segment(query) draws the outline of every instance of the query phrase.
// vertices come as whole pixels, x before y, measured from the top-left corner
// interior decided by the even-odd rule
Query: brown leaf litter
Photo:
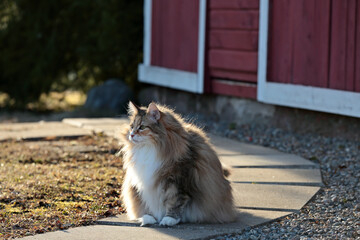
[[[118,142],[111,138],[99,135],[81,137],[76,139],[42,139],[38,141],[18,141],[12,140],[0,142],[0,239],[10,239],[19,237],[91,224],[97,219],[108,216],[123,213],[119,196],[123,178],[121,158],[115,155],[119,148]]]

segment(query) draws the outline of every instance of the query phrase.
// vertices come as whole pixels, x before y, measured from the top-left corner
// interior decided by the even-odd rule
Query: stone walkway
[[[95,225],[68,229],[62,231],[52,232],[24,238],[25,239],[155,239],[196,239],[231,233],[236,233],[247,227],[262,224],[285,216],[298,211],[315,195],[322,185],[321,176],[319,166],[303,158],[264,147],[247,144],[211,135],[211,140],[219,156],[221,161],[232,168],[232,173],[230,177],[233,186],[235,202],[239,212],[237,222],[229,224],[181,224],[172,228],[154,227],[138,227],[137,223],[128,221],[124,215],[102,219],[98,221]],[[127,119],[114,119],[110,118],[94,119],[82,119],[66,119],[61,122],[51,122],[8,124],[0,124],[0,140],[8,138],[18,138],[33,139],[47,137],[88,135],[94,131],[115,137],[122,125],[127,123]]]

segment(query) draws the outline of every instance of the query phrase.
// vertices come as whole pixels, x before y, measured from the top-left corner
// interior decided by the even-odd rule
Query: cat
[[[122,151],[124,163],[123,167],[125,173],[121,196],[128,216],[132,220],[138,220],[142,226],[157,224],[164,226],[174,226],[180,222],[203,223],[222,223],[236,221],[236,212],[233,201],[232,190],[229,182],[226,178],[230,171],[222,166],[217,156],[203,130],[190,123],[186,123],[179,115],[169,108],[152,102],[148,107],[140,107],[129,101],[128,111],[131,125],[122,133],[123,145]]]

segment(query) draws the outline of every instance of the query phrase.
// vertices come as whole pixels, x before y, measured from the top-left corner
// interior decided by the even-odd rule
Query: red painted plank
[[[270,2],[269,23],[268,56],[267,77],[268,81],[273,82],[284,83],[289,82],[291,78],[292,68],[292,54],[293,28],[293,14],[291,6],[292,2],[285,0],[274,0]]]
[[[209,62],[209,49],[210,49],[209,45],[210,31],[211,29],[209,23],[210,21],[209,6],[207,3],[206,16],[206,20],[205,43],[205,47],[204,66],[204,93],[210,93],[212,92],[211,85],[212,80],[210,76],[209,69],[210,71]]]
[[[258,29],[259,11],[257,10],[210,10],[210,28],[213,29],[215,28],[220,29]]]
[[[355,71],[355,89],[353,89],[357,92],[360,92],[360,3],[358,2],[357,1],[356,16],[356,48]]]
[[[230,50],[215,50],[209,49],[209,66],[213,68],[217,68],[231,70],[251,72],[257,72],[257,52],[245,52]]]
[[[328,58],[330,1],[326,0],[300,0],[296,1],[280,0],[274,0],[270,2],[271,6],[270,15],[268,61],[268,79],[273,82],[290,83],[312,86],[326,87],[328,78]]]
[[[332,12],[331,18],[332,22],[331,30],[332,30],[331,38],[330,61],[330,66],[329,87],[333,89],[344,89],[344,81],[343,77],[345,76],[346,62],[346,17],[347,1],[333,1]]]
[[[346,53],[347,57],[346,72],[345,80],[346,82],[345,89],[349,91],[355,91],[355,53],[356,47],[355,49],[356,33],[356,0],[348,0],[347,19],[347,40]],[[358,4],[360,3],[358,0]]]
[[[229,49],[242,50],[253,51],[257,51],[258,45],[258,31],[252,31],[230,30],[210,30],[209,48],[215,49],[213,48]]]
[[[209,3],[209,8],[212,9],[258,9],[259,7],[259,0],[210,0]]]
[[[332,19],[331,50],[330,68],[329,87],[333,89],[345,90],[354,91],[354,68],[355,34],[355,26],[356,3],[352,0],[346,1],[333,1]]]
[[[170,1],[166,0],[153,0],[152,13],[152,25],[151,58],[151,64],[155,66],[159,66],[167,68],[193,72],[197,72],[198,36],[199,1],[189,0],[174,0]]]
[[[257,76],[256,72],[242,72],[234,71],[219,69],[211,68],[209,71],[209,73],[212,78],[227,79],[236,80],[246,82],[251,82],[256,83],[257,81]]]
[[[256,89],[257,75],[257,60],[258,40],[259,0],[209,0],[208,4],[209,10],[208,15],[208,33],[207,38],[208,46],[206,62],[207,62],[207,71],[210,81],[210,91],[217,94],[256,99]]]
[[[326,0],[307,0],[305,1],[292,1],[292,5],[294,14],[293,49],[293,73],[292,78],[294,84],[298,84],[310,86],[323,87],[327,87],[328,75],[329,47],[329,29],[330,1]]]
[[[222,81],[213,79],[212,82],[212,92],[216,94],[226,95],[240,97],[247,98],[256,99],[257,93],[257,89],[256,85],[253,85],[234,82],[228,81]]]

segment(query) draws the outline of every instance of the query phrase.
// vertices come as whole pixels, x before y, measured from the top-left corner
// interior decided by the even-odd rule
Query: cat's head
[[[127,135],[128,140],[133,144],[146,143],[156,142],[158,138],[162,135],[164,130],[162,125],[159,122],[163,114],[155,103],[150,103],[147,108],[139,107],[130,101],[128,107],[128,111],[130,119],[130,126],[129,131]]]

